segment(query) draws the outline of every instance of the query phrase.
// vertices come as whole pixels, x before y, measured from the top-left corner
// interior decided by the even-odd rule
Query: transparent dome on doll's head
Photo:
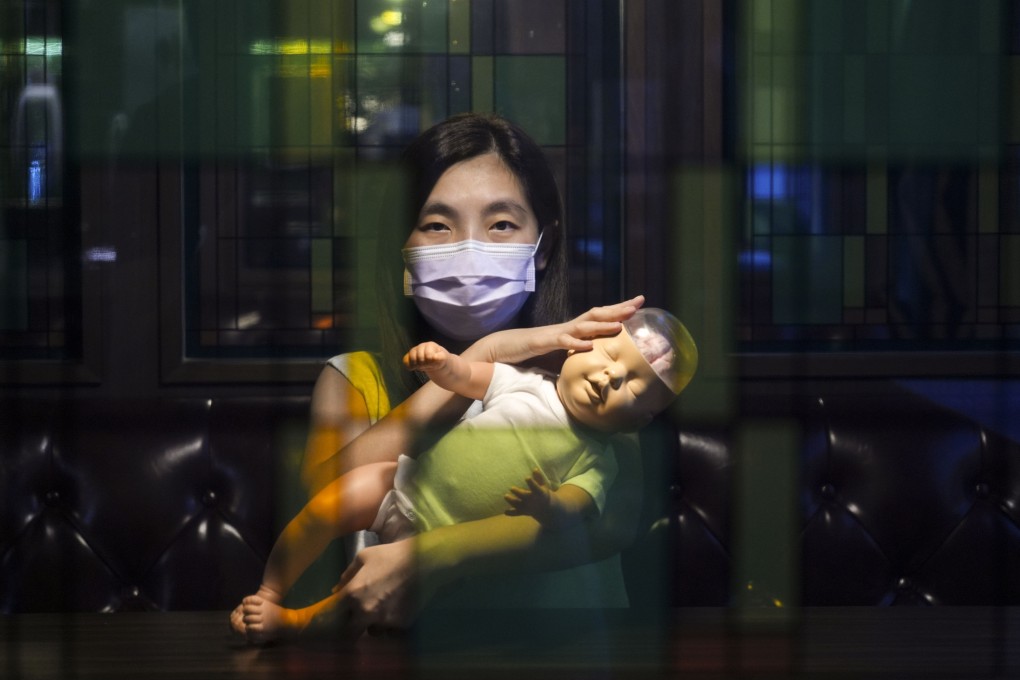
[[[698,352],[694,340],[684,325],[670,313],[658,308],[642,308],[622,324],[634,341],[642,355],[660,378],[675,394],[679,394],[690,381],[696,371],[698,360]]]

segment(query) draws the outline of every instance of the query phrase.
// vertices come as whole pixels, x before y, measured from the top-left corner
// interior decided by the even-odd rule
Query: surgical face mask
[[[412,297],[418,309],[434,328],[452,339],[464,341],[474,340],[506,326],[520,310],[535,287],[535,255],[539,244],[500,244],[465,240],[449,244],[405,248],[402,252],[405,264],[404,295]]]

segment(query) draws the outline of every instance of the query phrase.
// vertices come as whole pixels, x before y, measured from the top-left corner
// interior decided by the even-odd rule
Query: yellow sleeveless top
[[[389,413],[391,406],[380,366],[376,357],[371,353],[364,351],[357,351],[334,356],[326,362],[340,372],[363,397],[368,410],[371,423],[375,423]]]

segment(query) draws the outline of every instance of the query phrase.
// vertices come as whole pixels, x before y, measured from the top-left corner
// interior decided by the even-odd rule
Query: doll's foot
[[[233,633],[243,638],[247,638],[247,630],[244,618],[245,614],[244,609],[244,600],[230,613],[230,628]],[[268,602],[279,604],[282,600],[279,594],[275,591],[267,587],[263,583],[254,595]]]
[[[246,637],[246,630],[244,620],[243,603],[237,606],[230,614],[230,627],[233,634],[242,637]]]
[[[257,594],[244,598],[241,607],[245,636],[249,644],[260,645],[275,641],[296,638],[309,623],[299,610],[287,609]]]

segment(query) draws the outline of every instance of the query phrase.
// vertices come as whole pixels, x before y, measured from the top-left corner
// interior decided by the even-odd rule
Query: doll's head
[[[676,317],[664,310],[656,308],[644,308],[638,310],[631,318],[623,322],[623,326],[634,341],[642,355],[659,378],[668,386],[675,396],[682,392],[692,378],[697,368],[698,360],[698,352],[695,342],[686,328]]]
[[[594,429],[606,432],[633,431],[649,423],[654,416],[666,408],[687,385],[696,370],[698,357],[696,346],[687,329],[675,317],[661,309],[650,308],[640,310],[624,324],[624,328],[617,336],[594,339],[592,351],[570,353],[564,363],[557,382],[557,391],[568,413],[576,420]]]

